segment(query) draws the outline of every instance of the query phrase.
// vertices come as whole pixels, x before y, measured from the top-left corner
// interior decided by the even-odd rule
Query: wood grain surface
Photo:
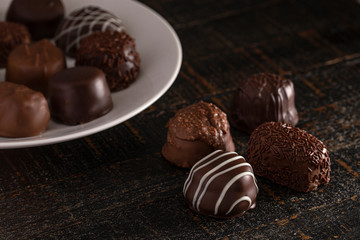
[[[0,239],[360,239],[360,51],[360,1],[350,0],[334,1],[330,0],[306,1],[286,0],[201,0],[197,1],[145,0],[143,2],[167,19],[179,35],[183,49],[183,65],[175,83],[163,97],[145,111],[124,123],[102,132],[80,139],[53,145],[22,149],[0,150]],[[165,124],[178,109],[201,100],[214,103],[227,113],[239,79],[259,72],[272,72],[288,77],[295,83],[296,103],[300,118],[298,126],[322,140],[329,149],[332,164],[331,180],[328,185],[310,193],[299,193],[258,176],[259,192],[256,208],[239,218],[220,220],[199,215],[188,209],[181,190],[189,170],[174,167],[159,154],[166,138]],[[232,128],[232,133],[238,154],[245,154],[249,135]]]

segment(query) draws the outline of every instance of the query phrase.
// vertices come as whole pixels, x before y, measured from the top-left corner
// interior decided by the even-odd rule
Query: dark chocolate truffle
[[[231,123],[240,130],[250,133],[258,126],[264,122],[275,121],[296,125],[298,121],[298,114],[295,105],[295,93],[292,81],[277,75],[268,73],[261,73],[259,74],[255,74],[246,79],[242,79],[234,96],[231,109],[230,118]]]
[[[226,151],[234,151],[235,148],[230,131],[230,126],[228,122],[226,114],[213,104],[200,101],[200,102],[186,107],[178,111],[173,118],[169,120],[166,126],[168,128],[167,141],[162,149],[162,155],[169,161],[177,166],[187,168],[191,167],[202,158],[215,150],[220,149]]]
[[[22,44],[27,44],[31,42],[31,38],[29,33],[27,29],[24,25],[16,23],[8,22],[0,22],[0,68],[4,68],[5,67],[7,62],[8,56],[13,49]]]
[[[104,74],[101,70],[94,67],[87,67],[75,67],[61,71],[50,78],[49,85],[49,95],[48,99],[53,119],[66,124],[73,125],[85,123],[93,120],[108,113],[112,109],[113,105],[110,91]]]
[[[0,136],[13,138],[16,137],[28,137],[37,135],[45,131],[50,118],[50,116],[48,104],[44,96],[39,92],[34,91],[25,86],[7,82],[0,82]]]
[[[189,207],[195,211],[205,215],[224,218],[237,217],[243,215],[246,211],[255,208],[258,189],[251,165],[247,163],[243,157],[234,152],[225,152],[221,150],[217,150],[197,162],[192,168],[184,185],[183,192]]]
[[[92,33],[97,31],[101,32],[108,31],[115,31],[120,32],[124,30],[124,26],[122,22],[118,17],[107,11],[95,6],[88,6],[78,9],[70,13],[61,23],[56,32],[55,37],[55,42],[57,46],[61,48],[64,52],[70,56],[75,57],[78,48],[81,40]]]
[[[54,35],[57,28],[64,16],[64,6],[60,0],[13,0],[7,12],[6,20],[24,24],[28,28],[32,38],[32,40],[39,40],[45,38],[52,38]]]
[[[319,185],[327,184],[330,180],[330,161],[329,154],[325,145],[315,137],[305,131],[287,124],[278,122],[269,122],[264,123],[254,130],[250,137],[246,154],[247,160],[253,167],[255,174],[269,179],[277,183],[302,192],[308,192],[317,189]]]
[[[25,85],[33,89],[33,90],[42,92],[45,96],[47,95],[48,83],[50,77],[54,74],[66,67],[65,57],[61,50],[56,47],[47,39],[42,40],[31,44],[25,44],[18,47],[11,52],[8,58],[6,76],[6,81],[12,82]]]
[[[111,32],[95,32],[82,40],[77,53],[76,62],[76,66],[93,66],[98,67],[105,72],[108,83],[111,91],[117,91],[128,87],[132,83],[134,82],[140,70],[140,58],[135,48],[135,42],[129,35],[124,32]]]

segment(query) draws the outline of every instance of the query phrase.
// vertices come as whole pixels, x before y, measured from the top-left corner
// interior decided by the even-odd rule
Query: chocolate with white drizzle
[[[81,40],[85,37],[89,35],[94,32],[98,32],[111,31],[121,32],[125,30],[125,28],[122,22],[118,17],[107,11],[96,6],[87,6],[80,9],[78,9],[70,13],[69,16],[64,19],[58,28],[55,35],[55,42],[57,46],[63,50],[66,54],[70,56],[75,57],[78,48]]]
[[[248,210],[254,208],[256,204],[256,197],[258,193],[258,189],[251,165],[245,161],[246,160],[235,152],[227,152],[220,150],[216,150],[199,161],[193,166],[184,185],[183,193],[190,208],[195,211],[208,216],[224,218],[238,217],[242,215]]]

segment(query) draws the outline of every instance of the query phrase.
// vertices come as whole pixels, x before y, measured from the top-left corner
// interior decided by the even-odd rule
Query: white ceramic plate
[[[141,71],[136,81],[127,89],[112,94],[114,105],[113,110],[106,115],[83,125],[69,126],[50,121],[48,128],[44,133],[38,136],[25,138],[4,138],[0,137],[0,149],[19,148],[38,146],[62,142],[86,136],[106,129],[116,125],[138,114],[157,100],[166,92],[175,80],[180,68],[182,59],[182,51],[179,39],[172,27],[159,15],[151,9],[139,2],[128,0],[63,0],[66,10],[66,14],[83,6],[96,5],[113,13],[123,20],[129,34],[135,39],[138,51],[141,58]],[[2,0],[0,8],[0,19],[3,20],[5,15],[6,10],[9,6],[10,0]],[[0,70],[0,81],[4,81],[5,70]],[[74,66],[74,60],[68,58],[68,66]]]

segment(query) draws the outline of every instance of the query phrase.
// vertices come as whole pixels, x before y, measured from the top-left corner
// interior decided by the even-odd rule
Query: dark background
[[[68,142],[46,146],[12,150],[0,150],[0,239],[132,239],[136,238],[159,239],[328,239],[360,239],[359,169],[360,165],[360,3],[352,0],[331,1],[259,0],[224,0],[179,1],[171,0],[147,0],[143,2],[167,19],[177,32],[183,47],[183,65],[175,83],[163,97],[139,115],[115,127],[91,136]],[[240,79],[259,72],[270,72],[280,74],[291,79],[294,83],[296,92],[296,103],[300,119],[298,126],[314,135],[326,144],[330,153],[332,168],[330,184],[312,193],[299,193],[258,177],[260,191],[257,200],[257,207],[240,218],[221,220],[198,215],[188,208],[182,195],[182,188],[189,170],[175,167],[161,157],[160,150],[166,138],[165,124],[178,109],[201,100],[213,102],[228,114],[231,100]],[[237,152],[245,154],[249,135],[232,128],[232,132]]]

